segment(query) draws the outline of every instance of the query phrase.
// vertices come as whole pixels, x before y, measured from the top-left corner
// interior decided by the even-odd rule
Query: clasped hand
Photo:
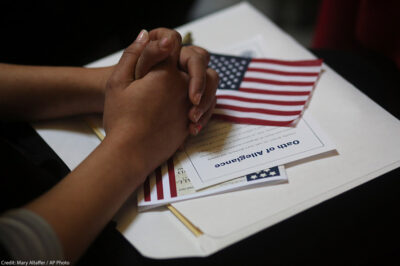
[[[143,173],[147,174],[171,156],[184,141],[189,134],[196,135],[210,118],[215,104],[215,94],[218,82],[218,76],[214,70],[208,68],[209,55],[207,51],[199,47],[191,46],[182,48],[180,35],[176,31],[160,28],[149,32],[142,31],[137,38],[124,52],[119,62],[115,67],[107,83],[104,111],[104,126],[108,137],[120,142],[132,152],[131,156],[136,160],[139,158]]]

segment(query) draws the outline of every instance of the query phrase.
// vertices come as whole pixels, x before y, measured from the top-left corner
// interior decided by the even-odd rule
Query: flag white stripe
[[[250,62],[249,66],[247,67],[254,68],[260,68],[265,69],[282,71],[293,72],[300,72],[315,73],[319,73],[321,69],[321,66],[290,66],[280,65],[268,63],[254,62]]]
[[[223,105],[235,106],[249,108],[256,108],[272,110],[281,111],[300,111],[303,109],[303,105],[297,105],[293,106],[287,105],[289,106],[279,105],[270,104],[258,103],[254,103],[244,102],[239,100],[227,99],[219,99],[218,98],[217,103]]]
[[[285,86],[279,85],[268,84],[256,82],[243,81],[240,85],[239,87],[242,88],[247,88],[264,90],[283,91],[301,92],[306,91],[311,91],[313,87],[314,86],[291,86],[283,85]]]
[[[225,109],[220,109],[216,108],[213,113],[216,114],[224,115],[232,117],[244,118],[255,119],[271,121],[291,121],[296,119],[299,117],[298,115],[288,116],[275,115],[263,114],[252,112],[246,112],[236,111]]]
[[[276,74],[266,73],[248,70],[245,74],[244,77],[255,78],[271,80],[279,81],[292,82],[314,82],[316,81],[318,76],[289,76]]]
[[[144,185],[142,184],[139,189],[138,192],[138,202],[140,202],[144,201]]]
[[[164,163],[161,167],[162,181],[163,185],[164,199],[170,199],[171,197],[170,190],[169,177],[168,172],[168,168],[166,163]]]
[[[246,98],[251,99],[270,100],[283,101],[289,101],[287,102],[296,101],[307,101],[308,97],[309,96],[297,96],[275,95],[265,94],[255,93],[251,93],[243,92],[235,90],[217,90],[216,95],[219,96],[234,96]]]
[[[156,183],[156,179],[155,172],[154,172],[150,175],[149,179],[150,189],[150,201],[158,200],[157,199],[157,194]]]

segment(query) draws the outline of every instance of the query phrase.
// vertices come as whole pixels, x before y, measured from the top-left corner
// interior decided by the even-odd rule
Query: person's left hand
[[[213,111],[216,103],[216,92],[219,80],[218,75],[216,71],[208,67],[209,60],[210,56],[207,50],[196,46],[185,46],[182,47],[179,60],[181,69],[188,73],[190,78],[189,89],[189,98],[193,104],[189,112],[189,118],[192,122],[189,127],[189,129],[192,135],[197,135],[198,133],[205,125],[211,117]]]
[[[181,46],[181,37],[177,31],[164,28],[159,28],[149,32],[149,42],[141,54],[138,60],[135,71],[135,79],[139,79],[146,75],[152,68],[171,54],[179,54],[178,62],[180,69],[189,74],[190,81],[189,82],[188,95],[193,105],[189,111],[188,116],[192,123],[189,126],[189,130],[192,135],[197,135],[203,126],[207,123],[211,116],[216,102],[215,95],[219,79],[217,74],[213,69],[208,68],[209,58],[209,53],[203,48],[195,46]],[[158,46],[163,43],[167,44],[161,48]]]

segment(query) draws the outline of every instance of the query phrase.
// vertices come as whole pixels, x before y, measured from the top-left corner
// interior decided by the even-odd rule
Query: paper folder
[[[195,226],[201,230],[203,234],[196,236],[165,207],[142,213],[137,212],[135,194],[131,197],[116,216],[118,228],[125,236],[143,255],[154,258],[168,258],[192,256],[206,256],[317,204],[400,166],[400,122],[394,117],[325,65],[323,74],[307,110],[337,146],[337,153],[325,154],[287,165],[289,183],[275,186],[263,187],[218,195],[173,204],[174,208]],[[264,44],[261,48],[264,57],[288,59],[311,59],[313,55],[246,2],[237,5],[178,28],[181,33],[192,32],[195,44],[216,52],[225,52],[223,47],[260,35]],[[39,133],[72,170],[98,145],[99,141],[84,122],[76,120],[36,124]],[[93,63],[89,66],[103,66],[116,63],[121,55],[120,52]]]

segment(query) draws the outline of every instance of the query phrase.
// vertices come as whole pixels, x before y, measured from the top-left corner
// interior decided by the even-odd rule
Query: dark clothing
[[[2,169],[2,175],[0,179],[1,196],[0,207],[0,214],[7,210],[20,207],[49,190],[59,181],[71,171],[68,168],[61,160],[28,123],[22,123],[0,122],[0,169]],[[123,265],[124,262],[133,262],[140,258],[139,254],[115,228],[117,223],[111,221],[77,264],[80,265]],[[6,250],[0,244],[0,260],[6,260],[11,259]],[[125,252],[125,256],[120,255]],[[129,260],[125,259],[130,256]]]
[[[0,212],[1,213],[8,209],[17,208],[42,194],[52,187],[63,177],[69,173],[69,169],[33,129],[28,123],[12,123],[0,122],[0,166],[2,170],[2,177],[0,180],[1,187],[4,188],[1,195]]]

